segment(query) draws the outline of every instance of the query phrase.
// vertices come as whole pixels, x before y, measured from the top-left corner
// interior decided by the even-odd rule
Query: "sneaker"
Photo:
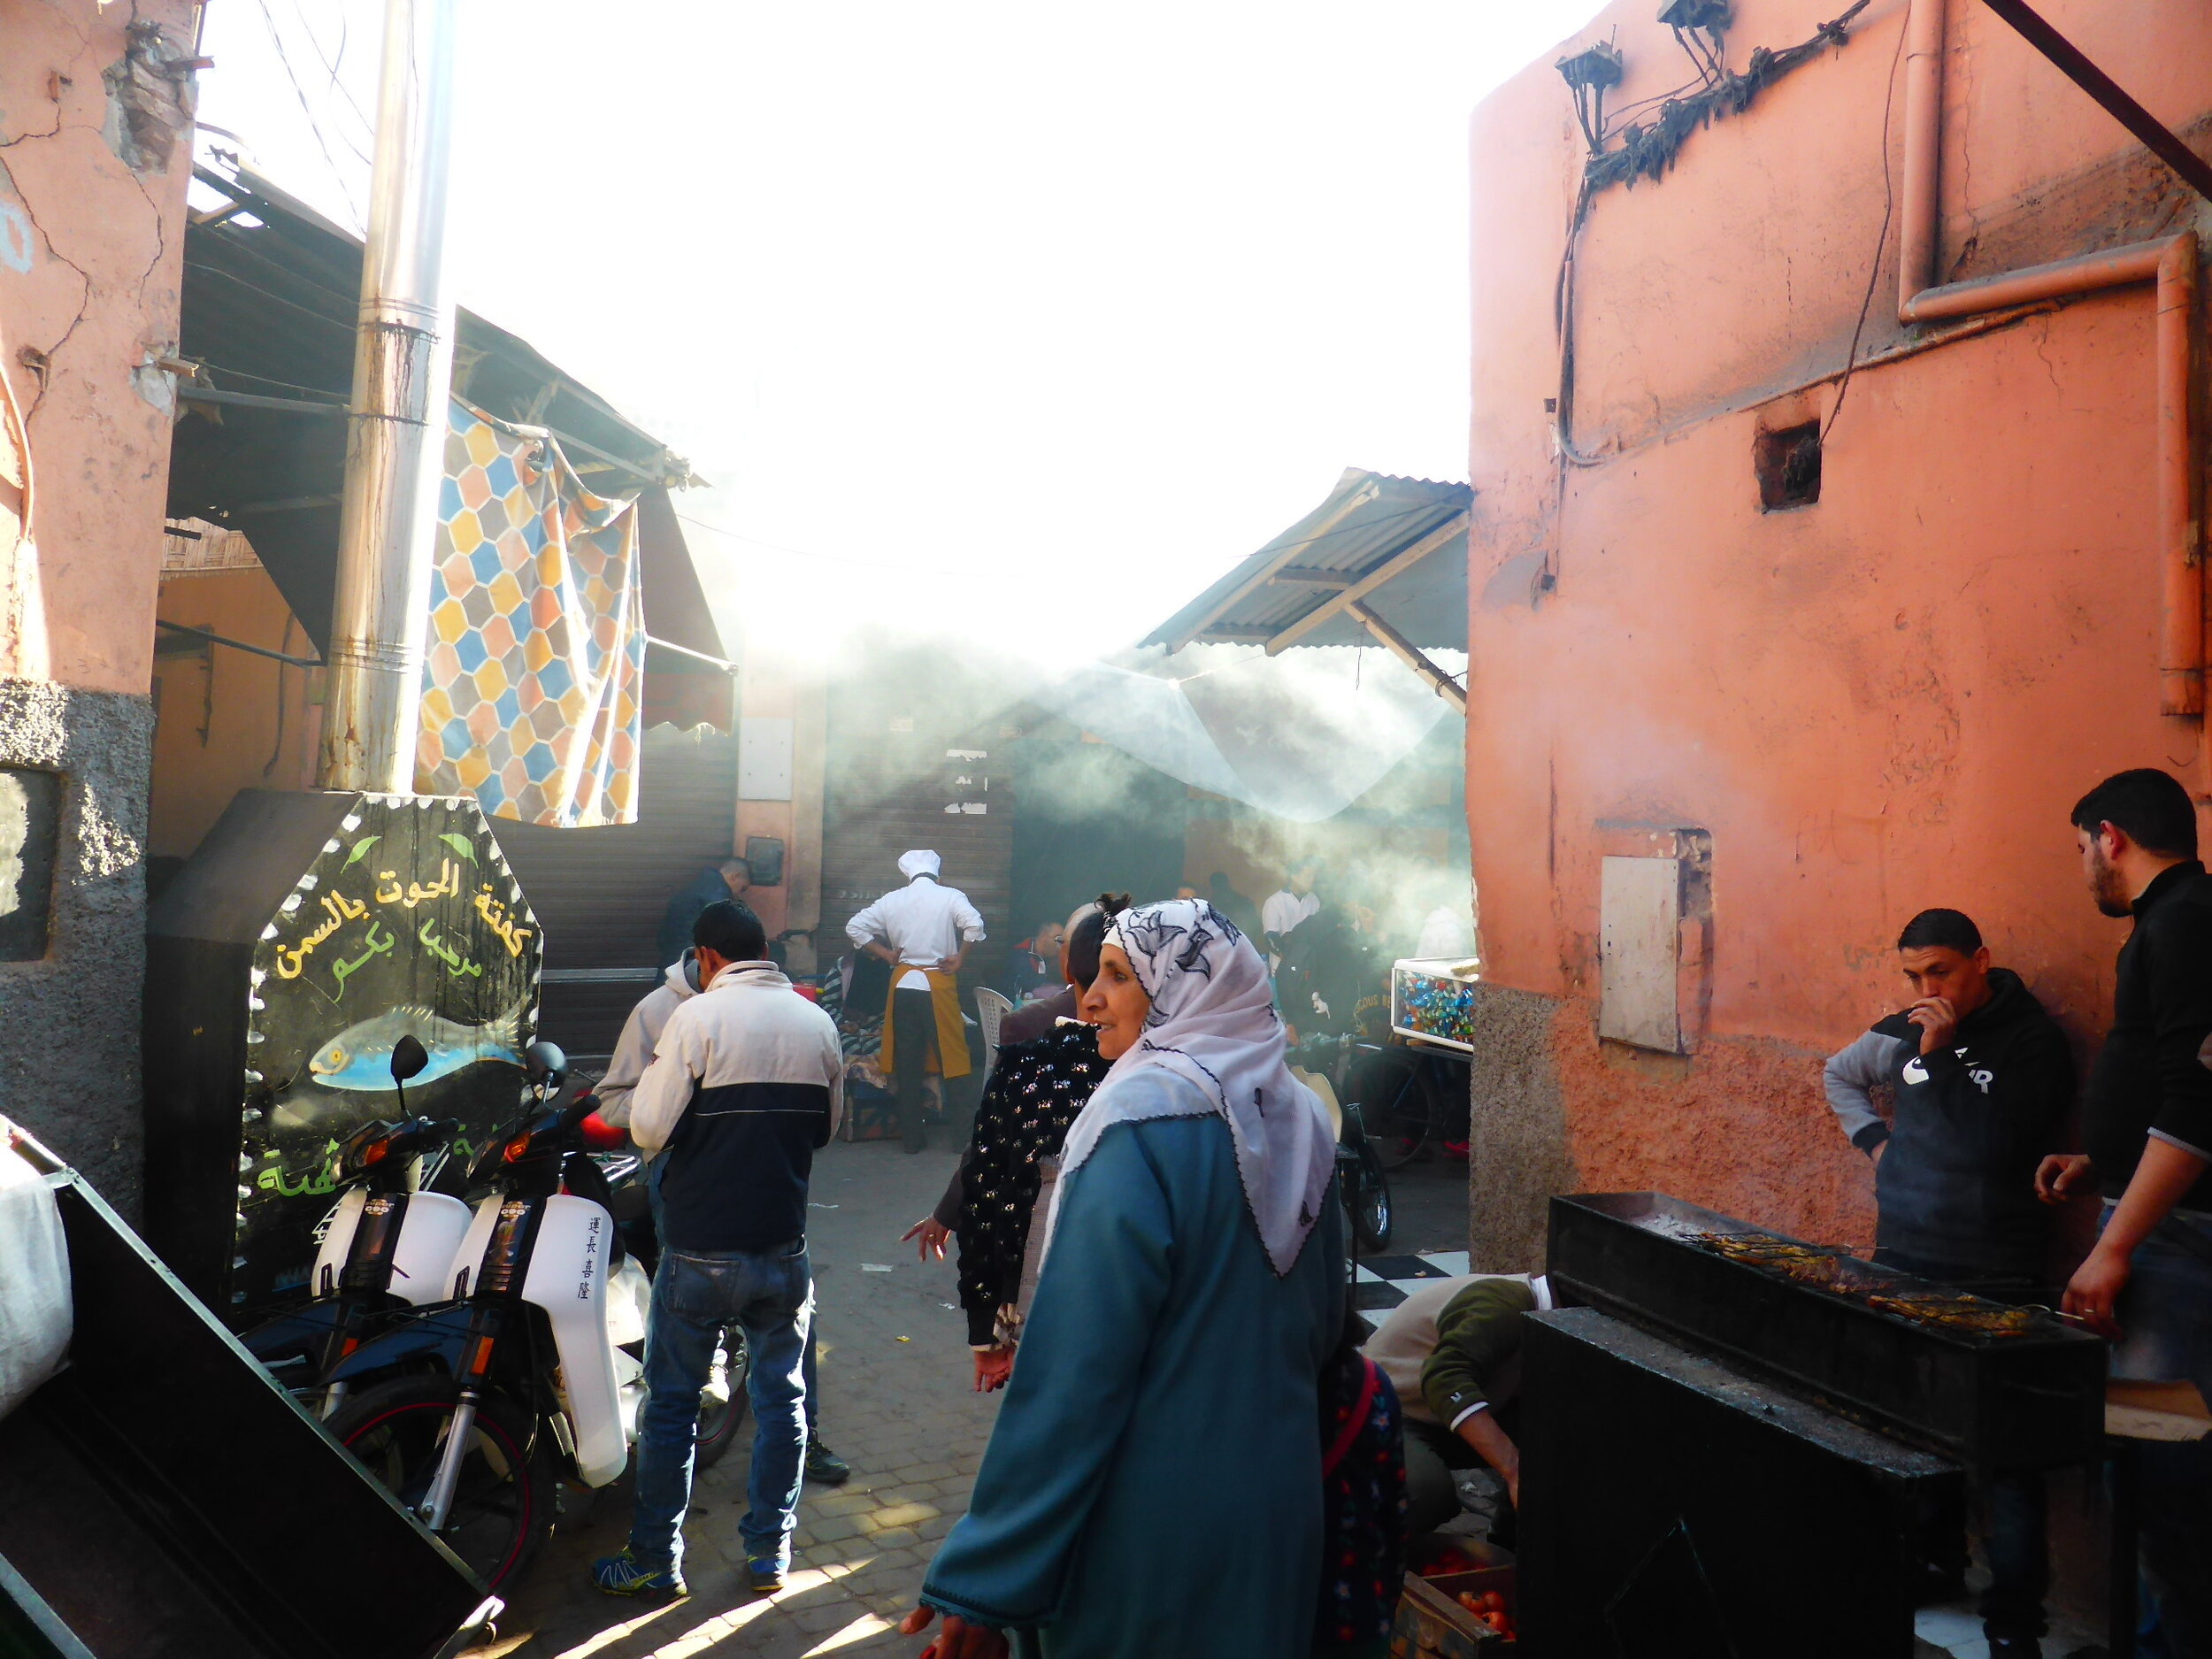
[[[817,1440],[810,1439],[805,1455],[804,1472],[806,1478],[826,1485],[841,1485],[849,1479],[852,1471],[849,1464]]]
[[[672,1566],[651,1569],[639,1561],[626,1544],[619,1554],[594,1561],[590,1570],[594,1584],[601,1592],[612,1595],[666,1595],[678,1599],[689,1594],[679,1571]]]
[[[786,1569],[783,1563],[772,1557],[748,1557],[747,1578],[749,1588],[756,1594],[771,1594],[782,1590],[786,1585]]]

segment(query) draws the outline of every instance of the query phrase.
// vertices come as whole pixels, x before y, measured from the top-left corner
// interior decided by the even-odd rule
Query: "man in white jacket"
[[[629,1102],[629,1133],[642,1150],[664,1152],[653,1171],[664,1239],[649,1321],[633,1524],[624,1551],[592,1563],[594,1583],[609,1594],[683,1594],[681,1523],[688,1506],[699,1401],[722,1330],[733,1324],[743,1328],[751,1358],[748,1386],[756,1421],[747,1512],[741,1521],[750,1588],[769,1593],[784,1585],[805,1446],[803,1371],[812,1318],[812,1288],[804,1233],[812,1154],[832,1138],[841,1105],[842,1056],[834,1024],[766,959],[766,938],[757,916],[727,902],[707,906],[693,930],[701,993],[677,1002]]]
[[[635,1004],[625,1023],[605,1075],[594,1091],[600,1102],[599,1117],[615,1127],[629,1129],[633,1093],[652,1060],[664,1029],[678,1005],[697,995],[702,987],[696,948],[691,947],[666,970],[664,982]],[[850,1478],[850,1466],[825,1444],[818,1431],[818,1340],[810,1325],[804,1370],[807,1443],[804,1465],[806,1478],[828,1485],[841,1485]],[[656,1203],[655,1226],[657,1233],[659,1220]],[[654,1154],[647,1153],[649,1172]]]

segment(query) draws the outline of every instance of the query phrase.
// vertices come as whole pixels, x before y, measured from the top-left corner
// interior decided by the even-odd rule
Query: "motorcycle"
[[[593,1490],[612,1483],[626,1468],[644,1396],[641,1354],[650,1287],[638,1263],[623,1250],[609,1208],[612,1194],[593,1150],[609,1151],[620,1136],[592,1117],[597,1101],[589,1094],[555,1107],[567,1065],[557,1046],[539,1042],[525,1056],[536,1115],[481,1155],[470,1176],[471,1191],[488,1186],[446,1271],[449,1299],[396,1320],[336,1365],[332,1379],[361,1388],[328,1423],[334,1436],[495,1591],[521,1573],[553,1530],[563,1475]],[[737,1341],[701,1402],[701,1446],[718,1455],[733,1437],[742,1399],[742,1345]]]
[[[328,1418],[342,1406],[349,1385],[331,1379],[334,1370],[391,1317],[403,1310],[439,1302],[447,1296],[448,1268],[470,1225],[470,1210],[457,1197],[420,1188],[422,1161],[442,1155],[458,1131],[457,1122],[406,1116],[404,1082],[426,1067],[429,1056],[411,1034],[396,1045],[390,1064],[402,1117],[362,1126],[334,1154],[331,1172],[342,1192],[328,1219],[311,1276],[313,1301],[268,1319],[240,1339],[247,1348],[308,1408]]]

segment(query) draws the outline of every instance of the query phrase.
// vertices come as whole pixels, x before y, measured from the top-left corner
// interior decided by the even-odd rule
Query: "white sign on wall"
[[[793,796],[795,723],[790,718],[742,717],[739,723],[739,799],[755,801],[789,801]]]

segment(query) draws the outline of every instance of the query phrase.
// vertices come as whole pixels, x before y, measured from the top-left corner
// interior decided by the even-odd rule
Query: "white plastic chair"
[[[984,1050],[984,1060],[981,1074],[987,1080],[995,1065],[1001,1025],[1005,1016],[1013,1010],[1013,1003],[997,990],[986,987],[978,988],[976,995],[978,1015]]]

